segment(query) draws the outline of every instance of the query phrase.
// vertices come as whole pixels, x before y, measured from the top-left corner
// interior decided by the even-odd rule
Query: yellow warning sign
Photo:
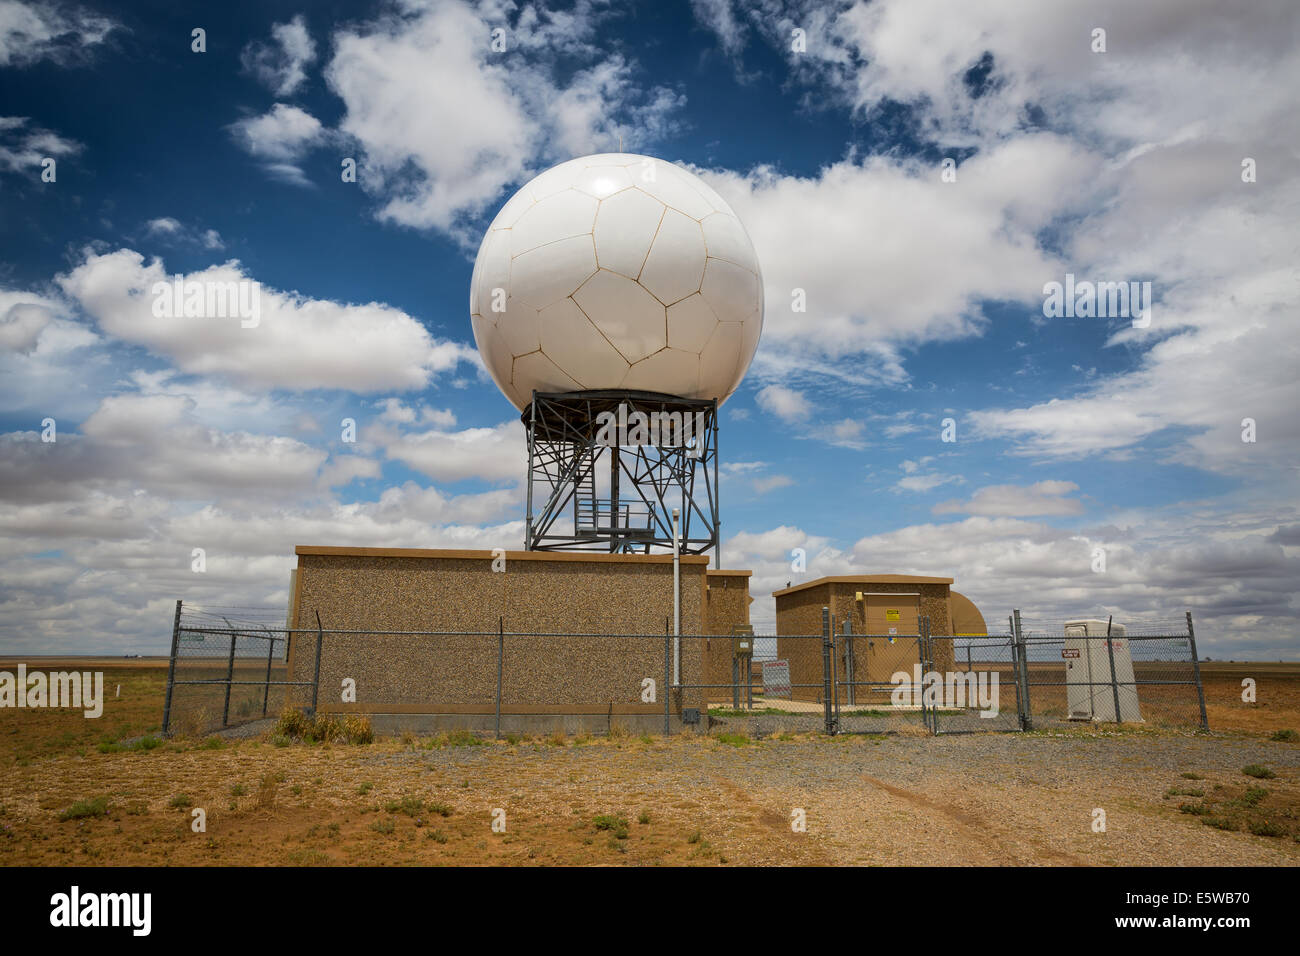
[[[889,621],[900,621],[900,611],[897,609],[886,609],[886,619]]]

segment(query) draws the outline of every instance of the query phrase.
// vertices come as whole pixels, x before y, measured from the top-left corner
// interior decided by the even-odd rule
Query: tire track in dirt
[[[792,830],[788,811],[776,809],[766,800],[756,799],[755,793],[726,780],[714,778],[713,783],[726,793],[736,804],[736,818],[751,816],[762,830],[770,831],[770,836],[765,834],[756,838],[766,843],[773,842],[780,847],[779,859],[787,865],[835,866],[836,861],[823,842],[811,833],[797,833]],[[752,830],[737,833],[743,844],[749,844],[754,837]],[[764,855],[771,857],[770,851]]]
[[[1006,852],[1010,843],[1004,830],[990,825],[986,818],[972,814],[951,803],[939,801],[920,793],[908,790],[867,775],[862,775],[862,779],[893,797],[931,814],[939,814],[951,821],[966,844],[965,850],[973,857],[984,857],[992,850],[999,863],[1022,864],[1026,862],[1019,854]],[[1082,866],[1089,864],[1083,859],[1030,840],[1029,847],[1040,861],[1058,865]]]

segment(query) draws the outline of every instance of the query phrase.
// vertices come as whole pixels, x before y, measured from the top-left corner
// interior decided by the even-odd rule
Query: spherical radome
[[[668,162],[636,154],[618,153],[581,157],[550,168],[525,185],[501,208],[482,241],[471,278],[470,313],[477,348],[497,385],[519,410],[526,408],[533,392],[625,388],[724,402],[739,385],[756,351],[763,323],[763,292],[759,262],[743,225],[725,201],[696,175]]]

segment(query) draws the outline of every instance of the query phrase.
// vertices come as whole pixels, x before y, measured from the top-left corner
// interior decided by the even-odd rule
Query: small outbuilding
[[[853,637],[837,637],[837,676],[840,681],[886,683],[895,672],[911,672],[920,657],[918,644],[921,618],[928,618],[930,636],[986,636],[985,620],[971,600],[951,589],[952,577],[869,573],[865,574],[823,577],[775,591],[778,659],[789,660],[792,698],[820,701],[822,674],[821,650],[811,641],[794,635],[819,635],[822,630],[822,608],[829,608],[837,635],[844,634],[846,624]],[[938,671],[953,669],[951,641],[940,641],[935,644],[933,666]],[[854,692],[849,702],[863,699],[866,694]]]

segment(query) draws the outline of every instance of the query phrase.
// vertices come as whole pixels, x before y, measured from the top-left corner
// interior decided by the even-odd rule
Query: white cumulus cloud
[[[218,376],[247,386],[296,390],[339,389],[368,392],[423,388],[439,373],[452,371],[461,362],[477,363],[476,352],[466,344],[434,339],[416,318],[382,303],[349,304],[313,298],[258,286],[259,318],[255,327],[243,327],[242,319],[155,315],[155,285],[175,282],[158,259],[146,262],[140,253],[125,248],[106,254],[86,253],[82,262],[58,280],[60,286],[106,333],[166,357],[185,373]],[[255,282],[235,260],[182,276],[182,282],[226,287]]]

